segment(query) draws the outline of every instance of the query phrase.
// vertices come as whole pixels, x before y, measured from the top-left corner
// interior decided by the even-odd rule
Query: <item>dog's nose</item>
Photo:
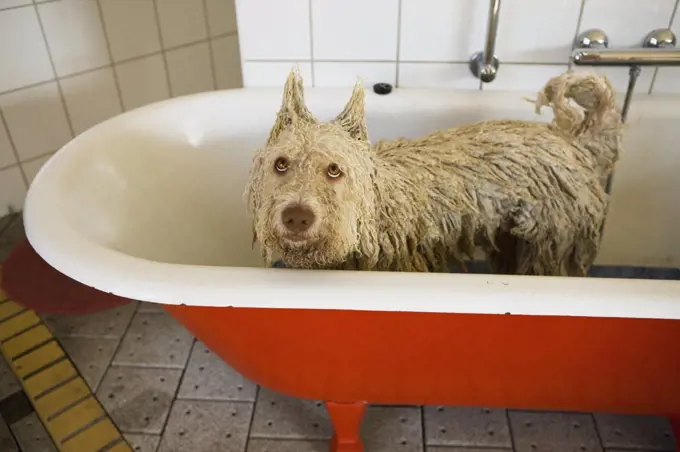
[[[315,216],[312,210],[304,206],[298,204],[287,208],[282,213],[282,219],[283,223],[288,230],[294,233],[302,233],[308,230],[312,225],[315,220]]]

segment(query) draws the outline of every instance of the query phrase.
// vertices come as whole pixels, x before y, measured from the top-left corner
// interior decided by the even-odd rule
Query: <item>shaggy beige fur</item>
[[[604,184],[618,157],[623,126],[609,80],[590,73],[569,72],[551,79],[539,93],[535,109],[550,105],[555,117],[552,123],[511,120],[494,120],[438,131],[418,139],[369,142],[364,111],[364,89],[357,83],[346,107],[332,122],[318,122],[305,106],[302,79],[294,70],[286,82],[281,109],[265,146],[256,151],[245,196],[253,216],[254,243],[259,240],[265,261],[269,266],[279,255],[288,266],[303,268],[354,269],[404,271],[446,271],[448,262],[471,258],[476,245],[484,248],[496,273],[585,276],[596,255],[607,204]],[[310,228],[302,233],[290,232],[281,217],[286,208],[295,205],[303,206],[314,214]]]

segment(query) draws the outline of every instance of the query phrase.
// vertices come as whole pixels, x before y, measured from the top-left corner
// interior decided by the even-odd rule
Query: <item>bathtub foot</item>
[[[676,452],[680,452],[680,414],[675,414],[677,415],[672,415],[669,417],[673,431],[676,443]]]
[[[335,433],[331,441],[330,452],[364,452],[363,444],[360,438],[360,427],[366,408],[366,403],[341,403],[327,402],[326,404],[330,417],[332,421]]]

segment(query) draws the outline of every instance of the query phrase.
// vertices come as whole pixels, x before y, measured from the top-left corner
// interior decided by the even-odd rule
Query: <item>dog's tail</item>
[[[553,124],[574,137],[593,154],[603,179],[608,177],[619,157],[624,126],[619,108],[616,103],[616,93],[607,77],[586,71],[569,71],[549,80],[539,93],[535,103],[536,113],[540,113],[541,106],[550,106],[554,114]],[[573,105],[571,99],[577,106]]]

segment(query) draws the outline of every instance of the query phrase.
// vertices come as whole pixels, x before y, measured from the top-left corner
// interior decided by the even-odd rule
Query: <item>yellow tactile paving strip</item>
[[[38,416],[60,452],[133,452],[131,448],[103,408],[53,335],[35,312],[24,308],[7,297],[0,286],[0,349],[23,388]]]

